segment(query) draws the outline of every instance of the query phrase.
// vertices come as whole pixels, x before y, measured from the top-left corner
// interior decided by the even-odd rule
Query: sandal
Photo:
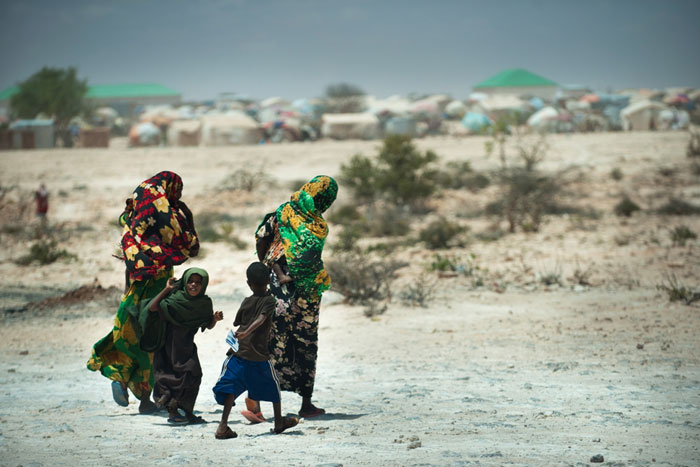
[[[188,424],[193,425],[204,424],[208,423],[200,416],[194,416],[190,418],[188,418]]]
[[[176,415],[167,419],[167,422],[172,425],[178,426],[185,425],[189,424],[189,420],[187,418],[180,415]]]
[[[112,381],[111,386],[113,398],[115,402],[119,405],[123,407],[128,407],[128,392],[122,386],[120,382],[116,381]]]
[[[302,411],[301,409],[299,412],[299,416],[305,418],[312,418],[318,416],[323,415],[326,413],[324,409],[313,406],[310,410]]]
[[[256,424],[261,423],[266,421],[261,412],[253,412],[249,410],[244,410],[240,413],[252,424]]]
[[[226,431],[222,434],[218,433],[218,430],[215,434],[215,438],[218,439],[222,440],[235,438],[237,437],[237,433],[233,431],[230,427],[227,426]]]
[[[283,417],[282,422],[282,426],[279,428],[276,427],[270,431],[276,434],[279,434],[290,428],[291,428],[297,425],[299,421],[299,419],[295,417]]]

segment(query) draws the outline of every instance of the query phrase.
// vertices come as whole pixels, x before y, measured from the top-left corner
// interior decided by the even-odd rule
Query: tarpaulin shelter
[[[470,130],[470,132],[477,133],[481,131],[482,129],[491,125],[490,119],[485,115],[480,113],[474,112],[467,112],[461,121],[462,125],[466,128]]]
[[[548,106],[543,108],[536,112],[528,118],[527,122],[528,126],[540,129],[551,128],[556,125],[556,123],[559,113],[554,107]]]
[[[49,119],[35,119],[33,120],[19,120],[12,123],[9,127],[11,134],[11,147],[17,149],[34,149],[53,148],[55,144],[53,120]]]
[[[149,146],[158,145],[160,141],[160,130],[153,122],[141,122],[132,126],[129,132],[129,146]]]
[[[168,145],[185,146],[199,146],[201,139],[201,133],[202,123],[198,120],[176,120],[171,122],[167,130],[167,141]]]
[[[620,113],[623,129],[629,131],[635,131],[657,129],[660,122],[659,115],[661,111],[667,109],[666,106],[658,102],[647,100],[634,102],[625,108]]]
[[[323,114],[322,121],[321,132],[324,137],[336,139],[374,139],[380,137],[380,126],[379,119],[374,115],[370,113],[347,113],[343,114]]]
[[[394,134],[411,136],[413,137],[418,135],[417,125],[417,121],[413,118],[409,116],[397,116],[389,119],[385,124],[384,130],[386,135],[394,135]]]
[[[452,100],[445,108],[445,112],[449,117],[454,118],[463,118],[467,111],[467,107],[462,101],[458,100]]]
[[[250,144],[256,144],[262,139],[262,130],[258,122],[249,116],[243,113],[229,112],[225,114],[220,114],[206,115],[201,117],[202,125],[202,144],[206,146],[216,146]]]

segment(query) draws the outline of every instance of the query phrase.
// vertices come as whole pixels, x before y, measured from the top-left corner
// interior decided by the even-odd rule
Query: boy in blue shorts
[[[229,415],[237,397],[246,391],[251,399],[273,402],[275,420],[274,433],[278,434],[296,425],[299,419],[293,417],[283,417],[281,413],[281,400],[278,379],[271,361],[268,346],[271,329],[271,322],[276,306],[276,301],[268,291],[270,272],[262,262],[254,262],[247,269],[247,282],[253,294],[243,301],[232,324],[239,327],[235,335],[239,343],[237,351],[230,347],[221,374],[213,390],[217,403],[224,406],[221,420],[214,436],[218,439],[228,439],[238,437],[227,424]]]

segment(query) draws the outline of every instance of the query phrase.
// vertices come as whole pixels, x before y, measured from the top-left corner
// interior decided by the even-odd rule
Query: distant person
[[[183,184],[179,175],[168,171],[163,171],[144,181],[134,190],[132,211],[123,218],[125,222],[121,243],[124,261],[129,274],[129,288],[123,297],[115,318],[113,327],[108,334],[93,346],[91,358],[87,361],[87,368],[93,371],[100,371],[102,375],[112,380],[112,395],[117,405],[128,406],[128,388],[140,402],[139,413],[150,413],[156,410],[156,406],[150,399],[154,381],[152,368],[153,354],[141,349],[135,330],[135,323],[130,313],[140,302],[153,298],[167,286],[167,281],[173,274],[173,267],[198,254],[199,244],[191,211],[181,199]]]
[[[49,206],[49,193],[46,188],[44,183],[41,183],[38,190],[36,190],[34,195],[36,204],[36,216],[39,220],[41,229],[45,230],[47,223],[47,214]]]
[[[153,397],[158,407],[167,409],[169,414],[168,422],[172,424],[195,424],[206,423],[202,418],[194,415],[194,407],[201,383],[202,371],[194,339],[199,330],[211,329],[224,317],[221,311],[214,312],[211,299],[205,294],[209,278],[207,272],[199,268],[189,268],[183,274],[182,278],[177,281],[172,277],[168,279],[167,286],[153,299],[142,304],[138,315],[139,327],[142,331],[140,345],[143,350],[154,352],[153,367],[155,378]],[[178,408],[184,411],[184,418],[178,412]]]
[[[323,215],[336,199],[338,188],[337,182],[329,176],[317,176],[305,184],[275,211],[266,215],[256,230],[256,248],[259,260],[272,269],[270,289],[277,302],[277,307],[273,321],[273,333],[270,345],[274,365],[280,380],[280,389],[295,392],[303,397],[299,417],[309,418],[325,414],[325,410],[314,405],[312,400],[316,371],[319,313],[322,293],[330,287],[330,277],[326,271],[321,257],[328,231]],[[247,410],[241,413],[252,423],[264,421],[257,401],[250,394],[246,401]],[[291,278],[291,282],[286,282],[286,276]],[[282,273],[276,272],[280,266]]]
[[[233,343],[235,348],[229,348],[220,376],[213,390],[217,403],[224,406],[221,420],[215,434],[216,439],[230,439],[238,436],[228,425],[228,417],[237,397],[247,390],[251,399],[272,402],[275,420],[273,432],[278,434],[296,425],[299,420],[295,417],[283,417],[281,411],[281,397],[278,377],[270,359],[269,343],[271,334],[272,320],[276,306],[276,300],[268,291],[270,272],[262,262],[255,262],[249,266],[246,273],[248,286],[254,294],[244,299],[236,315],[233,325],[239,326],[233,337],[238,341]]]

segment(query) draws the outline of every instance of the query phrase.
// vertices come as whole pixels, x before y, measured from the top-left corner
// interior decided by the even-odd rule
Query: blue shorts
[[[223,405],[227,396],[231,394],[236,398],[244,392],[248,390],[248,397],[253,400],[277,403],[281,401],[279,382],[271,361],[252,361],[231,355],[224,362],[220,376],[213,389],[214,395],[217,403]]]

